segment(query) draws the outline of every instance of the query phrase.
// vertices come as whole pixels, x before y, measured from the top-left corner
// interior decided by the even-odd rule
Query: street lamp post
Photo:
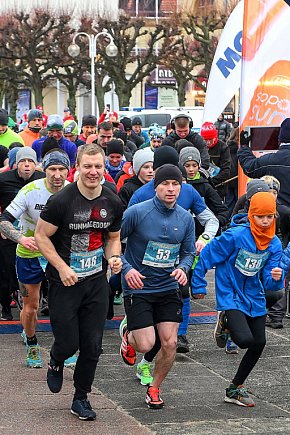
[[[80,36],[86,36],[89,41],[89,53],[91,64],[91,105],[92,115],[95,115],[96,110],[95,103],[95,66],[96,48],[96,44],[97,40],[100,36],[104,36],[110,39],[110,43],[106,48],[106,54],[110,57],[116,57],[118,50],[114,43],[111,35],[107,32],[104,31],[96,34],[89,34],[85,32],[79,32],[74,35],[72,43],[68,48],[68,54],[72,57],[77,57],[80,53],[80,47],[76,43],[76,38]]]

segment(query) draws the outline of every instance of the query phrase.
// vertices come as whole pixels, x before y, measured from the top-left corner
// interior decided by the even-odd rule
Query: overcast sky
[[[64,11],[76,15],[84,14],[88,16],[104,15],[108,14],[111,17],[116,16],[118,11],[118,0],[0,0],[0,13],[19,11],[29,12],[36,9],[47,7],[51,10],[57,13]]]

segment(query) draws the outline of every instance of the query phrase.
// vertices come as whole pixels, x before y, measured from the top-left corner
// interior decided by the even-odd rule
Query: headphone
[[[176,129],[175,124],[176,120],[181,118],[185,119],[184,118],[188,119],[189,123],[189,128],[191,129],[193,126],[193,121],[191,117],[185,114],[180,114],[171,119],[170,124],[172,129],[174,130]]]

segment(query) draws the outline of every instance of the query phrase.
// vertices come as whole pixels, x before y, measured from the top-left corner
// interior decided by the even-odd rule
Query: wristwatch
[[[209,240],[211,239],[209,235],[205,233],[204,233],[200,236],[203,240],[207,241],[211,241]]]

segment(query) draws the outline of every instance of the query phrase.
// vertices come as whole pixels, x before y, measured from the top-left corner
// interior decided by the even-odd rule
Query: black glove
[[[251,140],[251,136],[249,136],[248,132],[247,132],[243,130],[240,133],[240,145],[243,146],[249,146],[249,144]]]

